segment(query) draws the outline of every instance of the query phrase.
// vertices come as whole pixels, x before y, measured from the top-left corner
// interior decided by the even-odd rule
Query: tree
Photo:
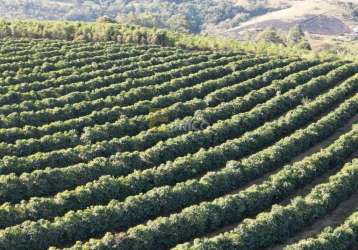
[[[276,29],[272,27],[268,27],[260,33],[258,34],[257,39],[259,41],[263,41],[268,43],[281,44],[285,44],[283,40],[278,34]]]
[[[303,39],[300,43],[297,44],[297,47],[301,49],[308,50],[312,50],[312,48],[308,40],[307,39]]]
[[[185,15],[181,14],[175,14],[177,15],[173,15],[168,21],[168,24],[171,29],[180,32],[189,32],[191,31],[191,27],[189,21]]]
[[[291,46],[297,47],[302,49],[311,50],[311,47],[307,39],[306,38],[304,33],[300,25],[296,25],[292,28],[291,28],[288,34],[287,39],[287,43],[290,47]]]

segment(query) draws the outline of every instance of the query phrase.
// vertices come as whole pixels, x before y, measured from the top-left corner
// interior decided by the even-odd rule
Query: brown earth
[[[306,15],[301,18],[297,20],[274,19],[261,22],[255,24],[251,24],[243,27],[239,27],[231,30],[229,32],[232,37],[239,33],[245,31],[254,31],[259,32],[263,30],[268,27],[274,27],[280,30],[287,31],[296,25],[301,25],[302,29],[306,32],[313,34],[326,35],[337,36],[349,33],[351,32],[351,29],[342,21],[338,18],[324,15],[318,16]]]

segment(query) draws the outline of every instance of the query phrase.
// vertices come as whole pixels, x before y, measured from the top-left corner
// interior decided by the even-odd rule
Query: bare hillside
[[[273,0],[271,1],[266,1],[265,5],[272,6],[287,6],[286,8],[255,17],[239,25],[224,32],[234,37],[239,35],[246,31],[252,32],[259,31],[271,26],[286,31],[299,23],[305,31],[312,34],[337,36],[351,33],[358,24],[353,18],[347,15],[344,3],[351,2],[358,5],[358,1],[315,1],[307,0],[295,1]],[[249,1],[242,0],[244,1],[237,1],[239,5],[249,4]]]

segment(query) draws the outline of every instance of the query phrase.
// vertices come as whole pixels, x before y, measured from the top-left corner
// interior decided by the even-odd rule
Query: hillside
[[[247,39],[247,37],[255,38],[256,35],[267,27],[274,27],[283,32],[288,32],[288,30],[296,25],[300,25],[307,35],[314,49],[318,50],[331,49],[340,49],[340,44],[349,48],[350,42],[358,37],[354,30],[358,27],[358,2],[354,1],[312,1],[306,0],[296,1],[274,0],[270,0],[266,2],[266,8],[275,8],[277,5],[286,7],[279,10],[270,12],[251,19],[245,22],[241,23],[237,26],[222,32],[226,36],[238,39]],[[245,0],[239,0],[238,3],[244,6],[248,4]]]
[[[122,0],[48,0],[38,1],[20,0],[16,1],[4,0],[0,4],[0,12],[3,18],[54,20],[94,21],[99,17],[105,15],[122,22],[150,27],[165,28],[177,31],[184,31],[194,33],[207,33],[212,34],[228,30],[233,32],[246,30],[261,29],[268,26],[274,26],[278,28],[287,29],[296,23],[303,23],[305,30],[313,34],[336,35],[348,33],[357,25],[358,11],[358,2],[345,0],[319,0],[315,1],[305,0],[211,0],[207,1],[189,0],[178,0],[174,1],[164,0],[136,0],[132,1]]]
[[[350,27],[342,21],[349,21],[343,17],[342,9],[337,8],[337,5],[329,1],[291,1],[289,6],[281,10],[271,12],[252,19],[246,22],[241,23],[239,26],[230,30],[231,32],[256,29],[263,29],[269,26],[274,26],[280,29],[287,31],[295,25],[300,24],[303,28],[306,31],[313,34],[332,35],[342,35],[350,32]]]
[[[290,48],[280,45],[262,42],[241,42],[236,40],[226,39],[220,37],[197,35],[170,31],[165,29],[149,28],[137,26],[107,22],[105,17],[104,22],[74,22],[68,21],[64,22],[60,21],[8,21],[0,20],[0,38],[13,38],[20,39],[25,38],[40,39],[53,39],[71,41],[79,41],[96,42],[111,41],[118,44],[129,43],[148,45],[150,44],[198,50],[225,51],[232,51],[248,53],[271,55],[298,56],[302,58],[338,58],[336,53],[317,53],[295,47]],[[355,56],[343,56],[347,59],[355,58]]]
[[[271,11],[271,8],[266,8],[261,5],[255,5],[243,7],[236,4],[234,0],[209,0],[205,1],[195,0],[178,0],[174,1],[166,0],[135,0],[131,1],[125,0],[51,0],[34,1],[24,0],[10,1],[12,0],[5,0],[0,3],[0,11],[2,18],[11,19],[67,20],[78,21],[95,21],[97,18],[105,15],[122,23],[126,23],[134,25],[140,25],[148,27],[165,28],[176,31],[195,33],[209,33],[213,30],[226,28],[226,26],[231,27],[237,22],[247,20],[252,17]]]
[[[1,38],[0,46],[0,249],[128,249],[227,249],[260,250],[269,248],[290,250],[305,249],[332,249],[332,246],[350,250],[357,245],[358,233],[358,123],[358,64],[347,60],[307,59],[289,55],[283,56],[249,53],[244,50],[214,49],[229,44],[216,44],[212,39],[176,34],[160,30],[107,24],[97,25],[76,23],[2,22],[0,26],[0,35],[31,38]],[[186,44],[180,48],[170,45]]]
[[[337,54],[352,55],[358,55],[358,2],[354,0],[319,0],[315,1],[305,0],[210,0],[206,1],[192,0],[129,0],[19,0],[15,1],[9,0],[2,0],[0,4],[0,11],[1,17],[7,20],[15,19],[62,20],[94,22],[104,16],[108,17],[113,21],[123,24],[136,25],[154,28],[168,29],[172,31],[215,36],[250,42],[262,39],[260,35],[269,27],[275,27],[285,46],[291,48],[292,44],[285,40],[290,29],[298,25],[304,30],[307,41],[303,47],[311,49],[318,52],[323,51],[329,51]]]

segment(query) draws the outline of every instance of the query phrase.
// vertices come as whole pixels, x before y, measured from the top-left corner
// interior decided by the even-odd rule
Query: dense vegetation
[[[174,32],[167,29],[150,28],[146,28],[142,26],[133,26],[119,23],[112,23],[105,18],[97,22],[66,22],[44,21],[14,21],[0,20],[0,38],[6,38],[10,37],[15,38],[52,39],[57,39],[71,41],[80,41],[97,42],[110,41],[123,44],[130,43],[149,45],[149,44],[200,50],[218,50],[241,51],[264,54],[288,56],[296,56],[308,58],[338,58],[337,54],[328,51],[319,53],[310,50],[310,45],[299,26],[293,28],[290,32],[287,37],[279,36],[275,30],[271,29],[264,30],[258,37],[256,42],[244,42],[212,36],[194,35],[178,32]],[[343,57],[350,59],[355,58],[354,55],[347,55]]]
[[[56,23],[32,23],[38,26],[3,22],[0,28],[2,35],[41,37],[45,35],[70,40],[6,39],[0,40],[0,203],[0,249],[186,249],[263,249],[281,243],[288,249],[327,249],[333,245],[348,250],[357,243],[358,235],[356,206],[332,229],[317,230],[314,235],[291,242],[293,237],[318,220],[331,217],[330,213],[358,192],[358,162],[355,158],[358,147],[358,64],[347,60],[329,60],[247,53],[242,50],[188,50],[200,44],[184,36],[176,41],[172,33],[126,26],[97,26],[69,23],[56,31]],[[191,46],[172,47],[162,45],[177,45],[191,40]]]
[[[14,15],[19,19],[68,20],[79,21],[93,21],[102,16],[107,16],[122,23],[149,27],[166,28],[175,31],[197,33],[209,33],[213,34],[216,30],[221,31],[235,26],[255,16],[264,14],[275,9],[257,1],[251,1],[249,6],[245,5],[238,5],[235,0],[208,0],[204,1],[196,0],[177,0],[173,1],[167,0],[89,0],[47,0],[37,1],[19,0],[15,1],[5,0],[3,4],[0,4],[0,12],[3,17],[13,18]]]

